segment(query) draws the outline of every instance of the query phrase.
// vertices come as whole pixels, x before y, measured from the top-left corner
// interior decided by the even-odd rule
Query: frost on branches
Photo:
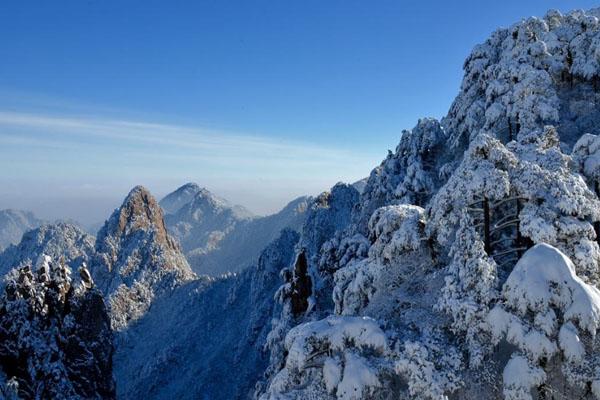
[[[275,399],[285,393],[286,398],[293,399],[318,398],[334,398],[346,400],[358,400],[372,395],[381,385],[378,375],[379,358],[387,349],[386,337],[375,321],[368,318],[331,316],[323,320],[302,324],[290,330],[285,339],[285,348],[288,355],[284,367],[273,379],[267,391],[260,399]]]
[[[596,320],[594,307],[569,312],[563,293],[594,293],[600,281],[598,235],[600,231],[600,154],[599,125],[600,117],[599,10],[561,14],[552,10],[543,18],[530,18],[494,33],[485,43],[476,46],[464,64],[465,73],[461,89],[447,116],[440,121],[422,119],[412,131],[404,132],[399,146],[372,172],[352,213],[352,223],[323,239],[313,240],[324,231],[314,225],[305,227],[300,241],[310,246],[310,266],[319,312],[287,324],[288,332],[328,320],[327,312],[339,318],[373,318],[387,337],[388,350],[367,361],[381,385],[368,395],[384,398],[383,392],[402,398],[441,398],[452,394],[461,398],[478,398],[483,391],[491,398],[549,397],[550,393],[571,390],[587,399],[600,392],[599,367],[593,356],[595,331],[587,322]],[[550,306],[540,309],[535,301],[519,309],[512,294],[523,277],[522,262],[540,248],[551,248],[567,261],[553,269],[571,271],[558,280],[542,274],[541,287],[550,287]],[[346,359],[324,361],[318,372],[293,372],[287,367],[288,355],[282,350],[279,379],[285,386],[269,385],[270,393],[291,393],[298,387],[287,383],[294,382],[338,395],[336,383]],[[333,308],[328,307],[327,296],[333,298]],[[522,296],[534,296],[534,292],[521,291]]]
[[[597,356],[596,334],[600,325],[600,291],[595,287],[586,283],[577,276],[572,262],[563,252],[549,245],[540,244],[529,250],[519,261],[505,283],[502,293],[502,301],[493,308],[486,320],[494,343],[504,340],[517,348],[504,370],[504,394],[507,399],[533,398],[531,394],[533,389],[541,397],[559,392],[565,397],[590,395],[594,386],[600,382],[600,361]],[[560,382],[564,378],[569,385],[565,387]]]
[[[82,282],[76,286],[72,282],[70,268],[46,257],[42,258],[34,270],[27,266],[10,271],[0,302],[0,366],[8,381],[2,391],[17,392],[20,398],[31,399],[45,398],[60,399],[86,398],[93,399],[115,398],[115,388],[112,376],[112,336],[109,319],[102,295],[93,285],[89,273],[83,266],[80,271]]]

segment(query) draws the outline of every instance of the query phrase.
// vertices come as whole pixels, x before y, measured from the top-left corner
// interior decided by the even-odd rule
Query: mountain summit
[[[173,192],[164,197],[159,203],[162,208],[166,214],[172,214],[176,213],[179,209],[188,203],[193,199],[196,194],[203,190],[198,184],[191,182],[183,185],[177,189]]]
[[[155,295],[195,277],[175,240],[167,233],[162,210],[154,198],[143,186],[137,186],[131,190],[120,208],[115,210],[98,234],[95,248],[97,261],[92,271],[98,284],[110,297],[111,314],[114,328],[122,327],[130,320],[135,319],[145,312]]]

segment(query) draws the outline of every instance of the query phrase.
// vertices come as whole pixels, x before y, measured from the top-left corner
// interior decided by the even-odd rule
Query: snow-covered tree
[[[77,286],[72,285],[70,268],[44,256],[34,271],[28,266],[13,270],[9,273],[3,295],[0,299],[0,366],[4,374],[15,382],[20,397],[28,399],[50,398],[55,399],[71,399],[75,398],[104,399],[115,397],[115,388],[112,375],[112,336],[108,315],[101,292],[83,283]]]
[[[552,395],[583,398],[592,394],[593,387],[600,382],[600,361],[597,357],[598,346],[596,336],[600,323],[600,291],[594,286],[587,284],[577,276],[575,267],[569,258],[557,248],[544,244],[540,244],[527,251],[517,264],[505,283],[502,293],[502,301],[493,308],[487,318],[487,328],[491,333],[494,344],[504,340],[516,348],[503,373],[505,399],[532,399],[531,393],[535,391],[541,399]]]

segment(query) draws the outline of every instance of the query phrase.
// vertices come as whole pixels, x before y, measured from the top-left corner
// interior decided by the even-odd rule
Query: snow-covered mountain
[[[3,210],[0,210],[0,251],[1,251],[13,244],[19,243],[24,233],[41,225],[42,221],[36,218],[34,214],[28,211],[7,209]]]
[[[196,280],[175,289],[171,295],[156,301],[149,312],[128,329],[119,335],[115,360],[115,370],[118,397],[124,399],[154,398],[203,399],[237,399],[250,398],[268,363],[268,358],[263,349],[273,315],[280,313],[272,296],[281,281],[279,272],[293,261],[294,247],[298,240],[298,233],[285,229],[277,239],[263,251],[257,264],[238,274],[210,281]]]
[[[422,119],[413,130],[404,132],[399,146],[372,173],[353,211],[351,223],[324,242],[310,230],[303,230],[295,264],[278,293],[282,311],[270,334],[271,361],[266,380],[256,393],[262,399],[446,398],[480,399],[600,398],[600,373],[596,335],[600,322],[599,260],[600,207],[597,170],[600,66],[600,10],[563,15],[552,10],[543,18],[531,18],[496,32],[467,58],[461,90],[444,120]]]
[[[64,264],[75,270],[84,262],[89,263],[94,252],[94,238],[78,227],[68,223],[60,222],[53,224],[45,224],[24,234],[20,243],[11,246],[0,254],[0,275],[5,275],[10,269],[27,265],[36,265],[43,256],[49,256],[56,261],[60,260]]]
[[[75,225],[62,222],[44,225],[25,234],[18,245],[12,245],[0,254],[0,273],[5,274],[13,268],[35,265],[47,256],[73,269],[78,269],[84,262],[88,267],[98,287],[106,297],[113,328],[117,330],[123,328],[130,322],[143,315],[154,299],[186,281],[197,278],[191,270],[176,241],[167,232],[161,208],[149,192],[139,185],[129,193],[121,207],[116,210],[100,230],[97,239],[91,236]]]
[[[166,214],[165,219],[169,232],[179,240],[188,261],[196,273],[217,276],[229,272],[239,272],[257,261],[262,249],[278,237],[283,228],[299,229],[302,224],[309,198],[301,197],[291,202],[278,213],[264,217],[255,216],[242,206],[233,205],[194,183],[188,183],[162,199],[160,203]]]
[[[95,258],[91,271],[99,287],[109,297],[113,328],[120,329],[144,314],[155,297],[179,285],[196,277],[180,250],[178,243],[168,234],[161,209],[154,197],[143,186],[137,186],[131,190],[121,206],[112,214],[98,234],[95,245]]]
[[[175,214],[184,206],[191,202],[197,194],[203,191],[208,191],[202,188],[196,183],[190,182],[180,187],[173,192],[165,196],[159,203],[165,214]]]
[[[496,31],[486,42],[475,47],[464,65],[465,75],[458,95],[444,119],[423,118],[412,130],[404,131],[397,147],[372,172],[364,185],[338,184],[315,199],[303,199],[286,208],[284,221],[295,221],[297,229],[280,230],[254,263],[250,254],[283,223],[238,214],[229,205],[193,185],[185,185],[166,201],[167,225],[156,201],[144,188],[136,187],[100,231],[90,258],[92,276],[108,300],[111,323],[116,330],[115,380],[119,398],[294,399],[531,399],[600,399],[600,365],[598,335],[600,327],[600,130],[600,9],[563,15],[555,11]],[[48,278],[35,279],[30,270],[11,271],[4,306],[0,306],[0,326],[23,320],[6,313],[27,303],[34,320],[46,309],[35,306]],[[167,228],[193,247],[223,257],[223,272],[246,261],[243,272],[215,278],[194,275]],[[6,379],[2,390],[15,389],[12,377],[43,386],[49,381],[12,369],[0,350],[0,364]],[[52,345],[57,339],[36,322],[35,337]],[[42,352],[28,351],[25,358],[38,360],[57,346],[41,346]],[[10,302],[16,285],[22,285],[25,301]],[[82,271],[82,286],[89,289],[91,280]],[[253,241],[260,230],[271,233]],[[74,380],[58,374],[62,383]]]

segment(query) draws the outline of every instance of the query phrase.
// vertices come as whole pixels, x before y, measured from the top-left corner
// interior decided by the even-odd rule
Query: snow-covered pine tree
[[[34,271],[28,266],[10,272],[0,302],[0,366],[4,374],[17,385],[19,397],[26,399],[109,399],[115,397],[115,388],[112,373],[112,335],[109,318],[102,295],[99,291],[83,283],[75,287],[72,283],[70,269],[61,263],[51,261],[49,257],[43,257]]]

